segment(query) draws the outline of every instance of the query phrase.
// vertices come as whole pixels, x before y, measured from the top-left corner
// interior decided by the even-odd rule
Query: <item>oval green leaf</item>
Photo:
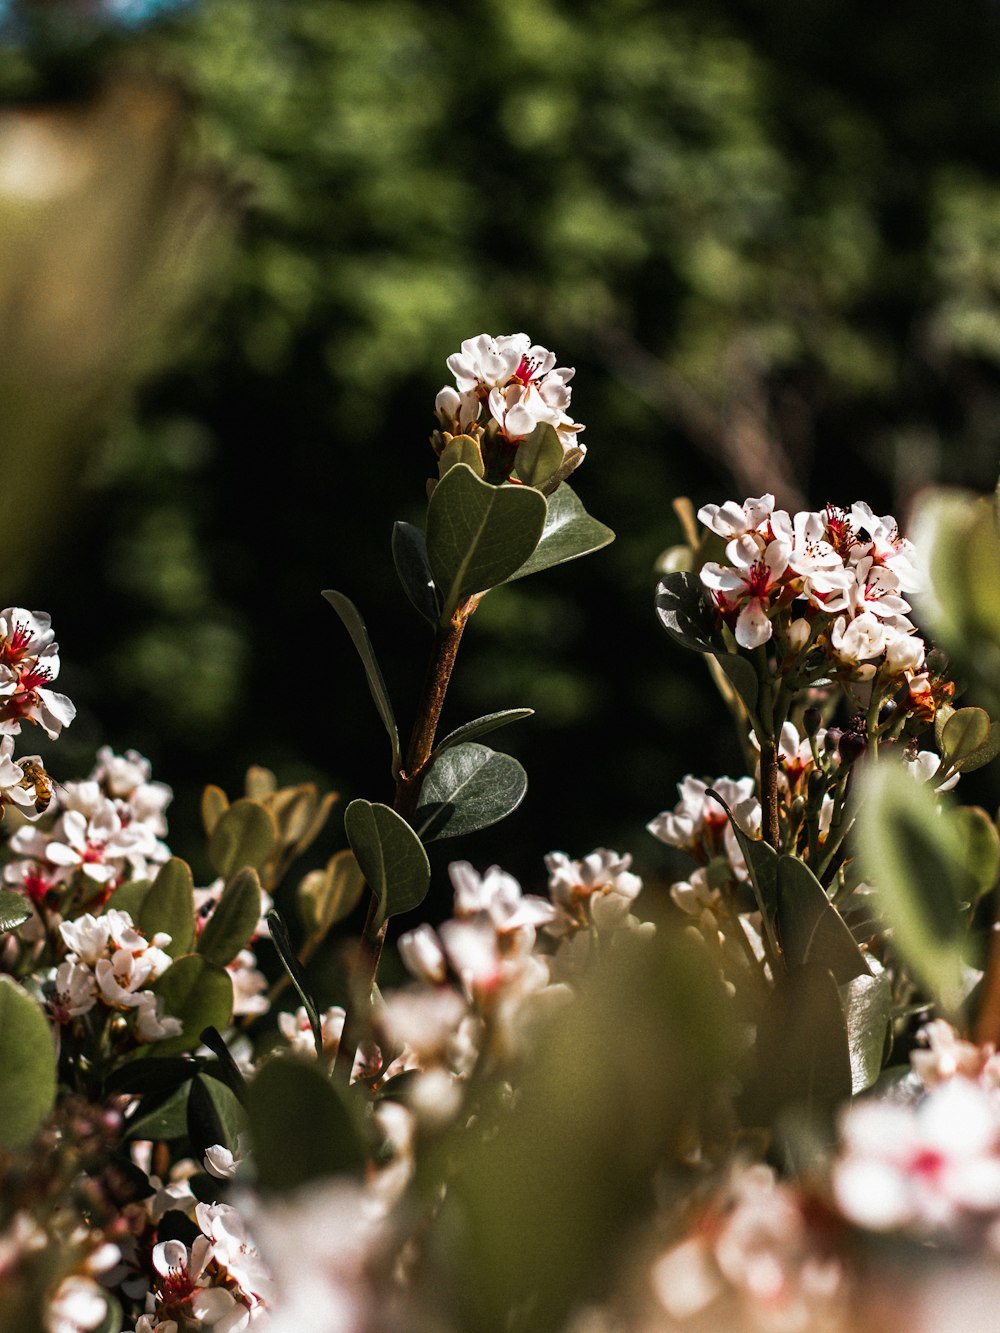
[[[487,590],[509,579],[528,560],[542,536],[547,514],[546,500],[534,489],[522,486],[493,486],[479,479],[465,463],[451,467],[434,490],[427,511],[427,551],[430,567],[442,601],[442,621],[446,621],[473,594]]]
[[[985,745],[990,735],[990,719],[985,710],[977,707],[967,707],[955,711],[948,719],[941,732],[941,745],[945,761],[952,765],[970,757]]]
[[[435,585],[427,555],[426,541],[423,531],[411,524],[399,521],[394,524],[392,535],[392,555],[399,580],[408,598],[418,613],[433,625],[437,623],[440,613]]]
[[[435,760],[424,780],[414,822],[420,836],[424,841],[470,833],[494,824],[516,809],[523,799],[527,789],[527,776],[522,766],[512,757],[475,743],[463,743],[447,749]]]
[[[259,1186],[268,1191],[294,1190],[312,1181],[359,1168],[367,1157],[361,1129],[341,1093],[316,1063],[290,1057],[278,1057],[266,1062],[247,1089],[247,1109]]]
[[[867,973],[855,977],[839,988],[846,1021],[851,1068],[852,1094],[856,1095],[874,1085],[880,1076],[892,1012],[892,993],[888,975],[883,970],[874,975]]]
[[[671,636],[684,647],[699,652],[725,656],[725,648],[715,617],[698,576],[690,572],[679,571],[665,576],[657,586],[655,605],[660,622]]]
[[[210,860],[217,874],[227,879],[245,867],[260,868],[272,853],[277,840],[277,830],[274,820],[267,809],[254,801],[244,798],[234,802],[218,820],[210,838],[208,851]]]
[[[611,529],[588,514],[579,498],[567,484],[563,483],[547,500],[546,516],[541,537],[532,553],[519,568],[505,579],[509,582],[599,550],[611,543],[616,535]]]
[[[530,708],[516,708],[494,712],[464,724],[448,735],[437,745],[436,750],[438,754],[447,749],[533,715],[535,710]]]
[[[345,813],[345,830],[363,875],[380,902],[380,919],[420,906],[426,895],[430,881],[430,867],[426,852],[418,836],[405,820],[388,806],[359,799],[351,802]]]
[[[210,784],[205,787],[202,794],[200,809],[202,821],[206,835],[210,837],[219,819],[229,807],[229,802],[226,794],[220,787]]]
[[[20,1147],[32,1138],[53,1106],[56,1092],[56,1054],[49,1024],[39,1003],[11,978],[0,975],[0,1146],[9,1149]]]
[[[0,891],[0,934],[12,931],[29,919],[32,914],[32,908],[25,898],[20,894],[10,891]]]
[[[312,871],[303,878],[298,889],[297,900],[301,918],[306,929],[310,934],[325,935],[335,924],[350,915],[362,895],[366,880],[351,849],[344,849],[331,857],[324,869]]]
[[[226,967],[249,942],[255,933],[261,910],[261,887],[257,873],[252,867],[246,867],[236,873],[227,884],[198,940],[197,953],[212,961]]]
[[[182,1032],[176,1037],[156,1042],[149,1047],[150,1054],[163,1056],[180,1054],[198,1045],[202,1029],[211,1026],[224,1030],[232,1017],[233,999],[232,981],[224,968],[199,954],[190,954],[176,960],[153,986],[154,993],[163,1000],[164,1014],[178,1018],[182,1024]]]
[[[527,485],[540,488],[562,467],[564,455],[563,447],[553,426],[547,422],[541,422],[517,447],[515,470],[517,477]]]
[[[856,977],[871,975],[866,961],[844,920],[829,901],[821,885],[807,865],[797,857],[782,854],[778,859],[777,876],[777,923],[782,950],[788,967],[815,965],[832,973],[838,985],[846,985]]]
[[[143,897],[137,913],[136,923],[149,940],[158,932],[170,934],[171,940],[166,950],[174,959],[188,952],[193,944],[195,932],[195,911],[192,873],[187,864],[179,858],[171,857],[161,868],[149,891]]]

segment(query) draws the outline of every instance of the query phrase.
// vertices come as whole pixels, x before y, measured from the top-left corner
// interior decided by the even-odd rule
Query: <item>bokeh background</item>
[[[835,0],[698,0],[698,4],[532,0],[198,0],[190,4],[23,2],[0,7],[0,510],[2,601],[50,610],[64,654],[62,684],[81,712],[50,758],[55,777],[82,776],[101,742],[140,748],[176,790],[171,844],[202,866],[197,795],[208,780],[235,792],[250,762],[376,800],[391,792],[383,735],[346,636],[318,591],[338,587],[362,607],[401,720],[409,718],[428,652],[424,629],[396,583],[388,548],[392,520],[421,518],[434,396],[463,337],[524,330],[577,370],[573,408],[591,452],[573,483],[589,509],[619,533],[607,551],[492,594],[468,632],[444,725],[502,707],[532,705],[538,716],[496,737],[529,769],[528,799],[504,824],[434,853],[505,865],[537,889],[545,850],[630,849],[645,872],[664,867],[666,853],[643,830],[684,773],[738,773],[739,751],[701,664],[671,645],[652,616],[653,563],[680,535],[673,497],[703,502],[774,491],[784,506],[867,500],[904,517],[918,489],[937,480],[989,489],[996,479],[1000,414],[1000,5],[913,0],[903,9]],[[341,844],[335,820],[320,855]]]

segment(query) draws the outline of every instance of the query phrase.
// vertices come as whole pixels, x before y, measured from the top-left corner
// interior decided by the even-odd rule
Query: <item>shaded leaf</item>
[[[891,926],[896,946],[918,978],[949,1016],[959,1015],[965,991],[963,976],[966,921],[962,904],[974,897],[975,883],[962,865],[962,846],[958,826],[940,815],[937,797],[926,784],[919,783],[898,763],[883,759],[856,775],[859,784],[856,845],[864,877],[875,886],[880,911]]]
[[[269,812],[257,802],[244,798],[234,802],[219,819],[209,841],[209,857],[217,874],[226,879],[245,867],[260,868],[272,853],[277,840],[276,824]]]
[[[949,812],[947,818],[957,827],[961,852],[961,864],[968,873],[975,886],[975,896],[982,896],[993,889],[1000,874],[1000,836],[995,825],[984,810],[977,807],[961,806]]]
[[[10,891],[0,891],[0,933],[9,932],[15,929],[29,919],[32,914],[31,906],[23,895]]]
[[[514,722],[534,715],[534,708],[515,708],[494,712],[464,724],[446,736],[436,747],[436,753],[440,753],[446,749],[468,741]]]
[[[851,1095],[853,1080],[847,1024],[837,984],[831,972],[814,963],[780,974],[769,993],[758,1026],[756,1075],[749,1082],[742,1110],[744,1123],[777,1124],[788,1120],[790,1112],[797,1111],[822,1124],[831,1125],[835,1109]]]
[[[234,875],[226,885],[198,939],[197,952],[212,961],[224,966],[230,963],[249,943],[255,932],[261,914],[261,886],[256,870],[246,867]]]
[[[165,951],[175,958],[188,952],[192,945],[195,933],[195,910],[192,873],[188,865],[179,858],[171,857],[160,869],[150,889],[143,895],[135,921],[149,940],[158,932],[169,933],[171,940]]]
[[[190,1085],[186,1082],[176,1088],[164,1099],[147,1110],[141,1103],[137,1112],[124,1126],[125,1139],[178,1140],[187,1136],[187,1106]]]
[[[821,885],[807,865],[797,857],[782,854],[778,859],[777,886],[777,921],[781,945],[788,966],[816,965],[831,972],[839,985],[846,985],[855,977],[871,975],[867,963],[844,920],[829,901]]]
[[[148,880],[133,880],[123,884],[113,891],[106,905],[106,910],[113,909],[127,912],[131,917],[134,923],[138,922],[142,906],[152,887],[152,882]]]
[[[426,541],[423,531],[411,524],[399,521],[394,524],[392,535],[392,554],[398,577],[407,596],[417,612],[433,625],[437,623],[440,613],[436,588],[427,555]]]
[[[532,554],[512,573],[504,581],[509,582],[599,550],[611,543],[616,535],[611,529],[591,516],[586,510],[576,494],[567,484],[563,484],[547,498],[544,525],[541,536]]]
[[[190,1080],[201,1068],[201,1061],[181,1056],[167,1058],[145,1057],[127,1061],[117,1066],[105,1079],[104,1088],[106,1093],[127,1092],[139,1094],[161,1094]]]
[[[387,806],[359,799],[352,802],[345,813],[345,830],[362,872],[380,904],[380,919],[420,906],[429,888],[430,868],[426,852],[417,834],[404,819]]]
[[[435,760],[424,780],[414,822],[420,837],[425,841],[469,833],[492,825],[516,809],[523,799],[527,789],[527,776],[522,766],[512,757],[475,743],[463,743],[447,749]]]
[[[400,753],[398,731],[392,707],[381,671],[372,648],[364,621],[355,605],[343,594],[334,590],[324,590],[322,595],[336,611],[345,627],[363,664],[370,693],[390,740],[392,755],[392,770],[394,774],[400,769]]]
[[[307,984],[302,966],[292,945],[284,920],[276,910],[271,909],[266,916],[273,945],[306,1013],[312,1032],[317,1059],[323,1057],[323,1036],[319,1010],[311,990]]]
[[[279,1057],[266,1062],[248,1088],[247,1108],[259,1185],[266,1190],[293,1190],[312,1181],[361,1168],[366,1156],[363,1136],[340,1091],[322,1071],[317,1062],[307,1062],[291,1057]]]
[[[868,973],[856,976],[839,989],[846,1019],[852,1079],[852,1093],[856,1095],[874,1085],[880,1075],[892,1011],[892,993],[888,976],[883,970],[874,975]]]
[[[180,1036],[159,1041],[150,1048],[150,1053],[161,1056],[176,1055],[197,1046],[203,1029],[210,1026],[221,1029],[227,1026],[232,1014],[233,1002],[232,982],[224,968],[198,954],[190,954],[176,960],[151,988],[162,1000],[165,1014],[178,1018],[183,1025]]]
[[[208,1148],[219,1145],[232,1151],[236,1149],[238,1136],[246,1126],[246,1116],[240,1103],[225,1083],[214,1078],[198,1075],[191,1081],[186,1110],[187,1135],[196,1158],[200,1162]]]
[[[353,910],[362,895],[366,880],[351,849],[344,849],[331,857],[324,869],[312,871],[303,878],[298,889],[297,899],[300,915],[308,933],[324,935],[338,922],[346,918]]]
[[[655,606],[660,621],[671,637],[688,649],[721,657],[726,656],[724,643],[718,627],[714,610],[710,605],[697,574],[678,571],[664,577],[657,586]]]
[[[483,477],[485,472],[484,462],[480,446],[472,437],[462,434],[452,438],[442,451],[438,461],[440,475],[444,476],[447,471],[458,464],[464,463],[479,477]]]
[[[540,422],[531,433],[518,444],[515,465],[516,476],[527,485],[540,488],[556,473],[563,463],[564,449],[553,426],[547,422]]]
[[[941,745],[944,759],[952,764],[971,757],[987,743],[990,735],[990,717],[982,708],[968,707],[953,712],[941,730]]]
[[[121,1305],[116,1296],[105,1288],[101,1289],[101,1294],[106,1301],[107,1309],[104,1317],[92,1333],[119,1333],[124,1326],[125,1322]]]
[[[717,661],[749,713],[753,715],[756,711],[759,689],[759,680],[754,666],[747,658],[737,654],[724,654],[717,655]]]
[[[9,1149],[20,1147],[30,1141],[53,1106],[56,1092],[56,1054],[49,1024],[39,1003],[11,978],[0,974],[0,1142],[0,1146]]]
[[[442,602],[441,620],[448,620],[471,595],[490,589],[510,578],[537,548],[546,520],[546,502],[539,492],[527,486],[494,486],[479,479],[466,464],[452,466],[436,487],[428,505],[426,538],[428,559]]]
[[[991,762],[1000,754],[1000,723],[991,723],[987,739],[976,749],[954,764],[954,768],[960,772],[970,772],[982,767]]]
[[[213,785],[207,785],[202,794],[200,809],[202,821],[206,836],[210,837],[219,819],[229,807],[229,801],[227,795],[220,787]]]
[[[758,909],[761,913],[766,934],[773,945],[778,896],[777,888],[778,868],[778,854],[767,842],[752,837],[741,827],[732,810],[715,789],[708,788],[707,793],[724,809],[746,862]]]

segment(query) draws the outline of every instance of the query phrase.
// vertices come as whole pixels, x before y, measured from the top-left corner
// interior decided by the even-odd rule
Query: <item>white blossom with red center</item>
[[[755,836],[761,825],[761,806],[754,794],[755,784],[751,777],[736,779],[721,777],[711,782],[699,779],[689,774],[677,785],[680,800],[673,810],[662,812],[647,824],[647,830],[655,837],[666,844],[687,852],[703,863],[719,855],[727,856],[738,878],[747,878],[746,865],[725,810],[708,792],[710,785],[727,804],[740,825],[751,836]]]
[[[843,1213],[860,1227],[880,1231],[912,1228],[922,1233],[961,1228],[971,1223],[1000,1215],[1000,1104],[995,1095],[969,1079],[957,1075],[931,1090],[916,1106],[873,1099],[854,1103],[844,1114],[841,1125],[843,1151],[833,1170],[834,1195]]]
[[[784,576],[789,564],[791,548],[785,541],[775,540],[763,547],[753,534],[746,533],[733,539],[725,549],[730,566],[708,561],[701,569],[701,581],[712,594],[716,605],[727,619],[735,618],[734,634],[737,642],[742,648],[753,649],[769,641],[774,633],[770,617],[785,586]]]
[[[461,351],[447,358],[447,365],[455,377],[456,387],[445,386],[437,396],[435,407],[443,426],[454,433],[463,433],[480,419],[484,405],[507,439],[515,444],[530,434],[540,422],[552,425],[564,447],[584,448],[575,438],[585,428],[568,415],[572,394],[569,383],[575,372],[569,368],[555,366],[555,354],[540,345],[533,345],[525,333],[496,336],[485,334],[462,342]]]
[[[58,645],[54,642],[49,615],[11,606],[0,613],[0,733],[18,735],[25,720],[39,724],[50,738],[57,738],[62,727],[69,724],[75,716],[75,707],[67,697],[48,688],[59,672]]]

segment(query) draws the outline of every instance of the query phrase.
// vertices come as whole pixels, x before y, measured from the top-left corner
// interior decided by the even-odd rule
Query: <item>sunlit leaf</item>
[[[526,561],[505,579],[509,582],[599,550],[611,543],[616,535],[611,529],[591,516],[575,493],[567,484],[563,483],[548,497],[543,531],[534,551]]]
[[[277,841],[277,830],[274,820],[265,807],[250,799],[241,799],[234,802],[219,818],[211,835],[208,850],[210,859],[217,874],[226,879],[245,867],[260,868],[271,854]]]
[[[494,824],[516,809],[523,799],[527,789],[527,776],[522,766],[512,757],[475,743],[461,743],[440,753],[424,780],[414,822],[420,836],[424,841],[470,833]]]
[[[53,1106],[56,1092],[56,1056],[52,1033],[44,1013],[38,1002],[10,977],[0,974],[0,1146],[11,1150],[29,1142]]]
[[[345,814],[345,830],[362,872],[380,904],[380,917],[384,918],[419,906],[426,896],[430,881],[430,868],[426,852],[417,834],[406,821],[388,806],[359,799],[350,803]]]

